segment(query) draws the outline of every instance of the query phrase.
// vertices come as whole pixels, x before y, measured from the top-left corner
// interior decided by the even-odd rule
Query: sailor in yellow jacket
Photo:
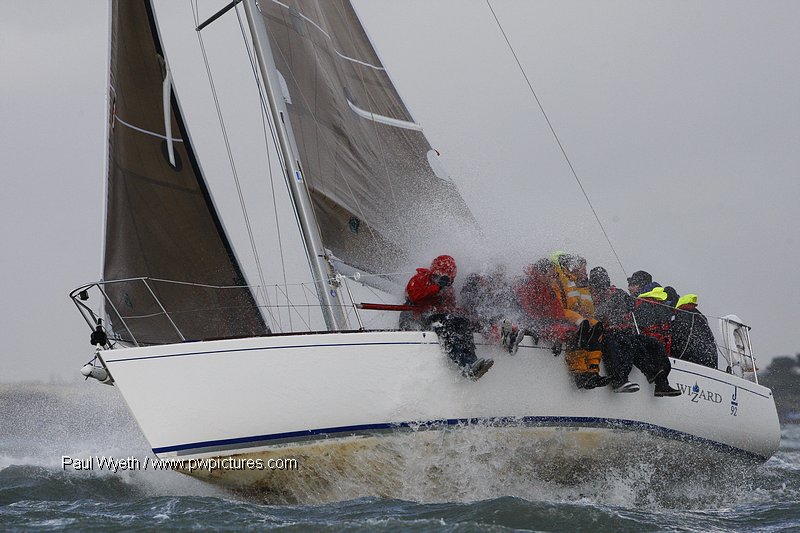
[[[557,251],[550,256],[557,274],[553,282],[553,289],[561,300],[566,318],[574,323],[578,328],[577,337],[573,346],[567,346],[566,361],[578,388],[590,389],[607,385],[610,381],[608,377],[599,374],[602,352],[600,348],[600,340],[602,333],[602,326],[594,317],[594,305],[590,294],[585,259],[578,255]]]

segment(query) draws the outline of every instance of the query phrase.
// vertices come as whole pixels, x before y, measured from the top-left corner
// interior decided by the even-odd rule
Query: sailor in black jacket
[[[679,299],[673,318],[671,326],[671,355],[676,358],[717,369],[717,352],[715,338],[706,318],[697,307],[697,294],[687,294]]]
[[[656,383],[654,395],[659,397],[680,396],[680,391],[671,387],[667,379],[671,368],[665,349],[658,340],[637,333],[633,320],[633,311],[637,301],[623,291],[611,285],[607,271],[602,267],[596,267],[591,270],[589,284],[595,306],[595,318],[604,325],[604,332],[602,341],[604,362],[615,392],[634,392],[639,390],[639,385],[628,382],[628,377],[633,365],[640,369],[650,383]]]

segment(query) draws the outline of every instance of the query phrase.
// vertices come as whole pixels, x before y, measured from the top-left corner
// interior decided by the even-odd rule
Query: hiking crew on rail
[[[602,267],[593,268],[589,277],[584,257],[559,251],[526,267],[522,277],[509,282],[501,265],[468,275],[460,294],[462,306],[458,306],[453,285],[457,272],[455,260],[450,255],[440,255],[433,260],[429,268],[418,268],[406,285],[406,305],[412,308],[401,313],[400,328],[430,330],[436,333],[444,351],[466,377],[477,381],[493,366],[494,359],[476,357],[473,332],[481,333],[491,344],[501,344],[512,356],[527,333],[537,345],[540,340],[551,342],[555,356],[564,351],[567,367],[577,388],[590,389],[611,385],[613,392],[628,393],[640,391],[640,385],[627,380],[634,365],[655,385],[654,397],[679,397],[680,391],[669,385],[670,356],[716,368],[716,346],[706,318],[697,309],[697,295],[679,296],[672,287],[662,288],[647,272],[638,271],[628,278],[629,294],[612,285],[607,271]],[[601,375],[600,362],[606,367],[607,375]],[[677,341],[679,353],[673,353]]]

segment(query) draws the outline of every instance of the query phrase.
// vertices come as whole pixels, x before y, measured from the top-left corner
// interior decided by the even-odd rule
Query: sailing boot
[[[471,380],[476,381],[481,377],[493,366],[494,362],[492,359],[488,359],[480,358],[470,365],[464,367],[462,371],[463,375]]]
[[[640,390],[640,386],[638,384],[627,381],[624,383],[616,386],[612,385],[613,392],[618,393],[631,393],[636,392]]]
[[[651,376],[647,377],[647,381],[651,384],[655,382],[661,378],[665,371],[663,368],[659,370],[656,373]]]
[[[592,375],[586,372],[580,373],[573,373],[572,376],[575,384],[578,389],[595,388],[593,387],[587,387],[590,381],[591,376]]]
[[[525,336],[525,332],[522,328],[517,328],[515,332],[515,336],[509,348],[509,352],[513,355],[517,353],[519,346],[523,340]]]
[[[657,397],[674,397],[681,396],[681,391],[677,389],[671,387],[666,379],[667,378],[657,380],[655,385],[654,396]]]
[[[594,350],[590,351],[586,351],[587,370],[591,373],[593,377],[590,382],[594,386],[590,388],[603,387],[610,384],[612,380],[610,377],[600,375],[600,364],[602,357],[602,352],[599,350]]]
[[[513,324],[508,320],[503,320],[502,325],[502,344],[511,355],[515,355],[518,350],[519,345],[522,341],[524,337],[524,331],[517,326]]]
[[[509,320],[505,319],[500,323],[500,328],[501,334],[500,334],[502,346],[510,352],[510,347],[513,343],[515,337],[515,333],[514,328],[512,324]]]
[[[581,373],[572,374],[577,388],[589,390],[595,388],[607,386],[610,382],[610,378],[606,376],[601,376],[595,373],[587,372]]]
[[[563,345],[561,341],[557,340],[553,342],[551,350],[552,354],[557,357],[559,355],[560,355],[563,350]],[[538,344],[538,342],[535,343]]]
[[[674,397],[681,396],[682,392],[678,389],[672,388],[669,383],[668,378],[671,368],[668,363],[653,375],[653,382],[655,382],[654,397]]]

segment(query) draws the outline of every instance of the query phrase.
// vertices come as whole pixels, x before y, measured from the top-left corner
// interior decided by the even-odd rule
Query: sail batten
[[[183,142],[183,139],[179,138],[172,137],[142,128],[128,122],[122,119],[118,115],[114,115],[114,121],[134,130],[144,134],[159,138],[165,140],[170,140],[173,142]]]
[[[397,119],[381,115],[368,111],[357,106],[348,99],[347,102],[350,108],[360,116],[369,120],[379,123],[406,129],[417,131],[422,131],[422,126],[416,123]]]
[[[110,120],[108,136],[107,195],[104,265],[103,280],[131,280],[107,285],[106,292],[112,311],[109,315],[113,332],[123,339],[133,335],[138,343],[152,344],[267,334],[269,330],[250,290],[218,214],[193,149],[171,80],[150,0],[112,2],[110,69]],[[158,279],[179,280],[182,284],[158,282]]]

